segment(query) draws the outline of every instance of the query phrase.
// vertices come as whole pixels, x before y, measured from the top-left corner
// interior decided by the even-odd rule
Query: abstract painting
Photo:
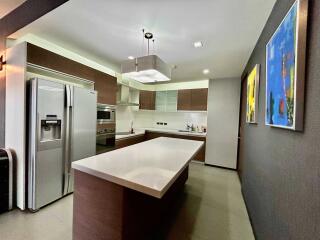
[[[246,118],[246,122],[249,123],[257,123],[258,104],[259,90],[259,75],[260,65],[257,64],[254,68],[249,75],[247,79],[247,103]]]
[[[307,0],[297,0],[293,5],[272,37],[266,47],[266,110],[265,121],[267,125],[295,130],[302,130],[304,87],[305,50],[306,26],[302,27],[303,23],[299,13],[306,8]]]

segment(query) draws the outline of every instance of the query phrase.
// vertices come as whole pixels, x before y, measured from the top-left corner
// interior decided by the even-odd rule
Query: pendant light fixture
[[[143,39],[147,39],[147,55],[145,56],[139,57],[129,60],[124,61],[121,65],[121,70],[122,76],[133,79],[140,82],[145,83],[152,83],[156,82],[169,81],[171,78],[171,69],[169,65],[168,65],[156,55],[150,55],[150,41],[154,43],[153,34],[149,32],[142,30],[143,34]]]

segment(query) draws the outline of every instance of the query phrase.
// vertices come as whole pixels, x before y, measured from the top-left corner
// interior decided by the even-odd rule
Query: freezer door
[[[71,132],[70,134],[71,138],[71,157],[69,178],[68,193],[73,192],[73,173],[71,167],[71,162],[75,161],[95,155],[96,151],[96,136],[97,106],[97,94],[95,91],[77,87],[73,87],[73,100]]]
[[[38,79],[33,79],[31,82],[31,95],[29,117],[29,154],[28,163],[29,169],[28,194],[29,200],[28,207],[33,210],[37,210],[41,207],[62,197],[63,177],[63,132],[64,110],[64,85],[50,81]]]

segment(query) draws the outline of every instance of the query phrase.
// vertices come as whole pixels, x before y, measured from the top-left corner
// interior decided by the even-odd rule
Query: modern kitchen
[[[317,110],[319,83],[319,17],[320,2],[313,0],[253,0],[237,1],[203,0],[196,2],[173,1],[169,4],[153,1],[53,0],[49,1],[27,0],[4,0],[0,5],[0,240],[137,240],[177,240],[317,239],[320,224],[319,211],[319,147],[319,114]],[[302,201],[308,201],[304,207],[300,206]]]

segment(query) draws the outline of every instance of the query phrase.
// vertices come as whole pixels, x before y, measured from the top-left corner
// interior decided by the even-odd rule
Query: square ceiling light
[[[163,61],[159,57],[155,55],[149,55],[147,56],[139,57],[132,60],[128,60],[124,61],[121,65],[121,72],[123,77],[130,78],[143,83],[150,83],[168,81],[171,79],[171,68]]]

